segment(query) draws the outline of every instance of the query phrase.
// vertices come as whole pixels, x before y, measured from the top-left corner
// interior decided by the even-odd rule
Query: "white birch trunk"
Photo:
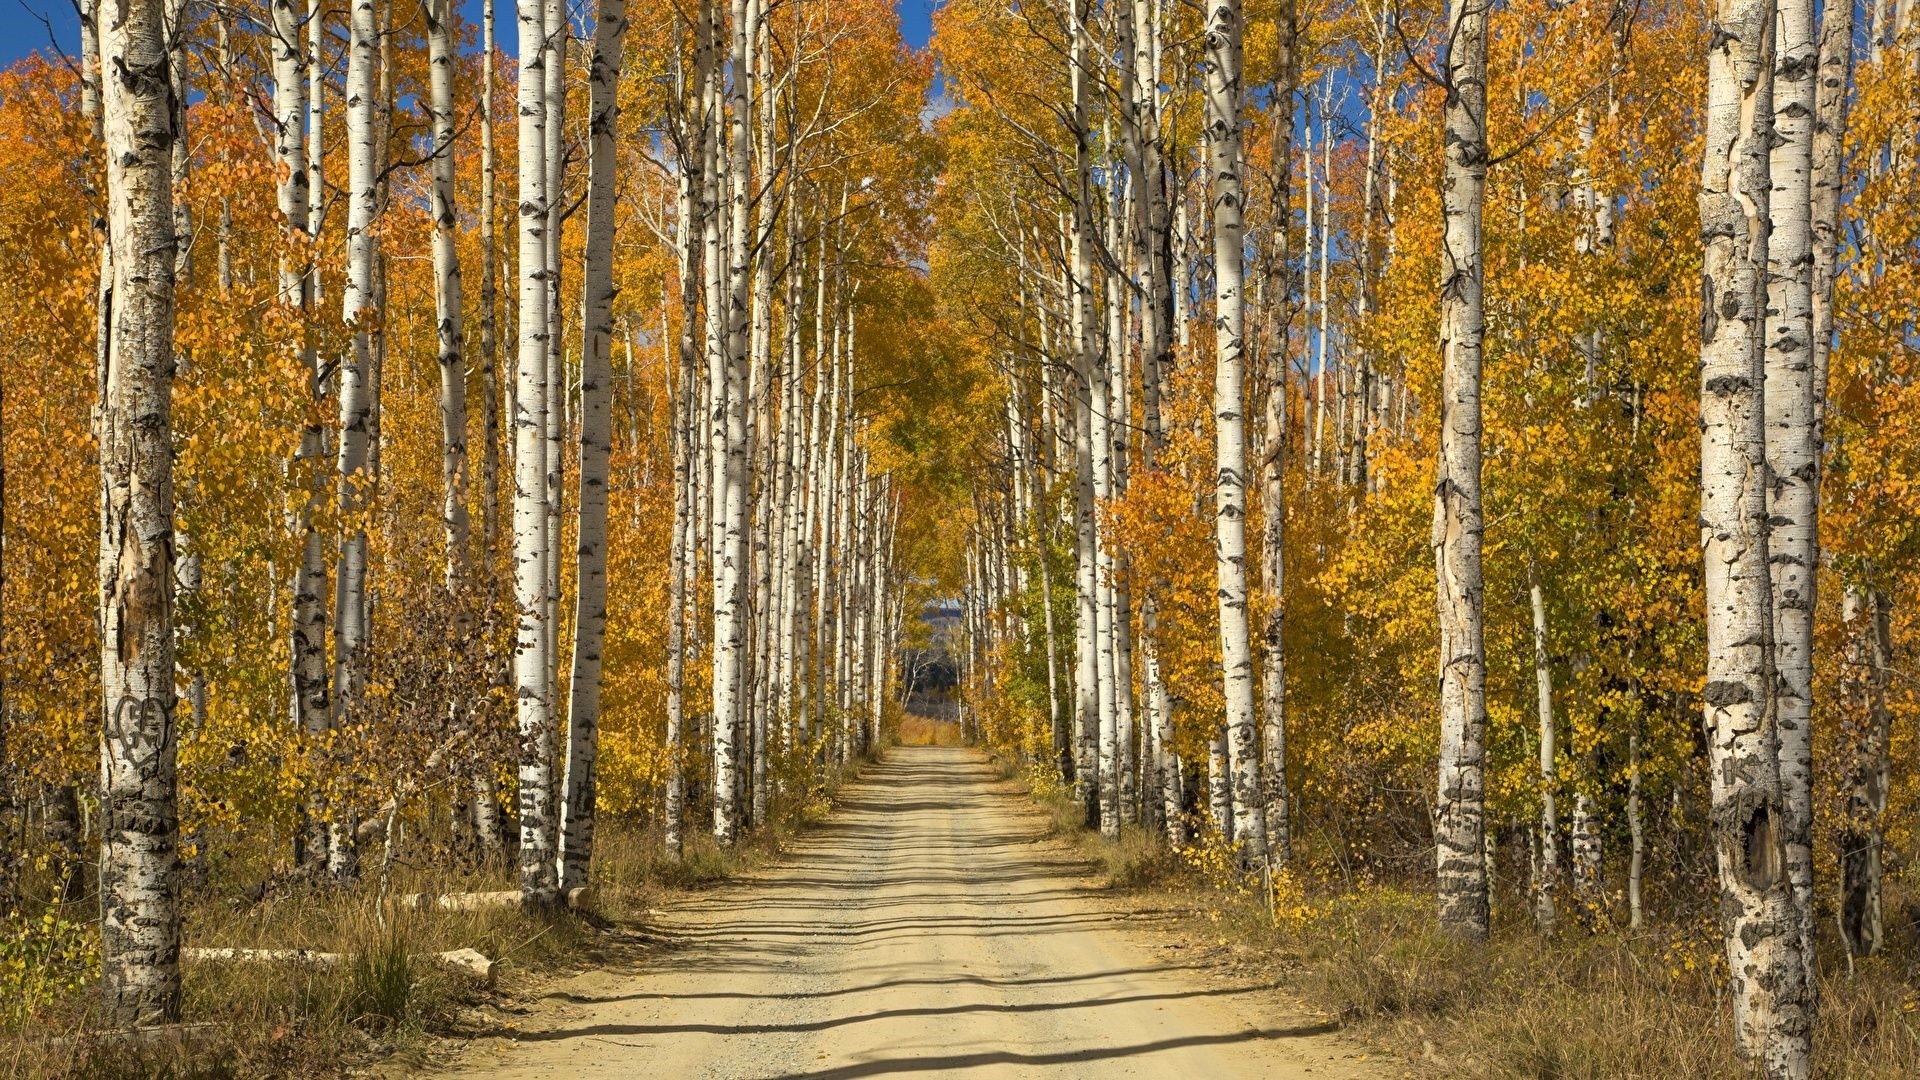
[[[293,582],[291,657],[294,720],[301,729],[313,735],[325,730],[331,720],[328,689],[325,595],[327,580],[323,540],[314,523],[325,491],[325,434],[317,407],[302,433],[298,456],[307,492],[296,524],[302,538],[302,560]],[[289,246],[309,241],[317,221],[310,212],[309,185],[312,179],[302,127],[309,115],[298,17],[290,0],[275,0],[272,11],[274,40],[271,45],[274,77],[275,157],[280,169],[279,208],[287,227]],[[314,301],[315,278],[310,248],[297,260],[283,256],[280,277],[281,301],[306,313]],[[300,351],[310,394],[317,404],[324,401],[326,389],[312,341],[303,341]]]
[[[454,199],[454,141],[456,130],[453,95],[455,49],[452,37],[452,0],[423,0],[429,48],[429,105],[433,125],[432,174],[433,258],[442,432],[442,515],[446,552],[445,577],[448,591],[458,597],[465,584],[470,526],[467,504],[468,461],[462,277],[456,241],[458,220]]]
[[[1813,0],[1776,0],[1773,107],[1774,135],[1769,161],[1770,190],[1767,247],[1764,401],[1770,559],[1780,776],[1787,815],[1782,824],[1789,878],[1800,923],[1801,950],[1810,990],[1814,981],[1813,830],[1813,616],[1816,594],[1819,451],[1816,434],[1817,395],[1812,358],[1812,170],[1818,63]]]
[[[1276,10],[1277,47],[1270,168],[1272,220],[1266,258],[1270,303],[1276,305],[1264,368],[1264,427],[1261,461],[1263,523],[1261,581],[1268,607],[1262,628],[1262,766],[1268,838],[1275,861],[1284,866],[1291,858],[1291,823],[1286,771],[1284,600],[1285,473],[1287,442],[1287,396],[1291,322],[1294,309],[1290,247],[1293,102],[1296,77],[1294,52],[1297,32],[1294,0],[1282,0]]]
[[[523,58],[518,85],[518,351],[513,421],[515,437],[514,564],[516,631],[514,666],[520,746],[518,807],[520,886],[527,905],[552,906],[560,895],[556,870],[556,842],[552,812],[555,739],[549,646],[546,565],[551,554],[547,504],[547,398],[550,324],[547,268],[549,209],[546,124],[546,28],[541,7],[528,1],[517,9],[519,55]]]
[[[1243,222],[1244,204],[1241,140],[1241,12],[1238,0],[1212,0],[1206,27],[1206,126],[1212,193],[1216,294],[1216,336],[1213,410],[1215,426],[1215,542],[1225,723],[1231,782],[1233,838],[1251,863],[1266,859],[1265,794],[1261,781],[1248,610],[1245,525],[1246,485]]]
[[[160,0],[136,0],[118,8],[99,30],[101,69],[115,73],[104,81],[100,113],[107,170],[107,236],[113,277],[102,325],[107,334],[98,426],[100,477],[99,619],[101,636],[100,863],[102,987],[106,1019],[119,1026],[177,1021],[181,1003],[176,703],[172,599],[174,574],[171,409],[173,355],[175,238],[170,160],[176,138],[174,88],[165,42],[165,19]]]
[[[1532,611],[1533,651],[1538,716],[1541,813],[1538,849],[1539,853],[1534,885],[1534,912],[1537,929],[1550,936],[1556,929],[1557,914],[1556,903],[1559,871],[1558,826],[1556,807],[1556,728],[1553,713],[1553,692],[1543,594],[1536,564],[1529,559],[1529,593]]]
[[[564,892],[587,885],[593,849],[602,656],[606,625],[608,473],[611,444],[613,260],[615,234],[617,91],[627,26],[624,0],[600,0],[591,60],[587,229],[583,275],[583,333],[577,510],[576,598],[566,766],[561,807],[560,888]]]
[[[344,319],[352,336],[351,351],[340,367],[339,444],[336,456],[337,503],[341,534],[335,593],[334,702],[335,723],[354,720],[365,678],[368,610],[366,588],[368,543],[365,515],[375,471],[370,468],[374,401],[375,328],[382,317],[376,270],[379,255],[374,229],[381,202],[379,187],[380,130],[376,89],[378,30],[373,0],[354,0],[350,15],[346,98],[349,171],[346,275],[342,292]],[[350,808],[335,808],[328,826],[328,871],[339,878],[356,873]]]
[[[1784,863],[1788,808],[1781,785],[1776,726],[1766,488],[1764,379],[1766,268],[1769,221],[1769,153],[1772,136],[1773,7],[1760,0],[1720,0],[1711,13],[1718,31],[1708,55],[1707,120],[1699,201],[1704,252],[1701,366],[1701,522],[1707,618],[1707,673],[1702,695],[1710,740],[1713,824],[1737,1046],[1771,1078],[1804,1077],[1810,1073],[1811,1016],[1796,907]]]
[[[1486,679],[1483,619],[1481,468],[1481,368],[1484,315],[1481,225],[1487,156],[1486,116],[1486,0],[1450,0],[1446,77],[1443,266],[1440,311],[1441,392],[1439,456],[1431,541],[1436,563],[1439,636],[1440,755],[1434,829],[1437,851],[1438,923],[1444,934],[1484,940],[1489,930],[1488,869],[1484,854]]]

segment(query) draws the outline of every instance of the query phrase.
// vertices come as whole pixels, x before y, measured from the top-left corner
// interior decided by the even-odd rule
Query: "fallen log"
[[[431,906],[441,910],[458,911],[472,911],[492,907],[520,906],[523,901],[522,893],[518,890],[465,892],[434,895],[418,893],[403,894],[396,898],[400,907],[411,909]],[[585,888],[578,887],[564,892],[563,901],[567,908],[578,908],[584,898]]]
[[[194,948],[184,948],[181,957],[190,961],[213,962],[246,962],[301,963],[330,968],[339,967],[347,958],[346,954],[303,949]],[[420,955],[441,965],[465,971],[489,985],[493,983],[498,963],[470,947]]]

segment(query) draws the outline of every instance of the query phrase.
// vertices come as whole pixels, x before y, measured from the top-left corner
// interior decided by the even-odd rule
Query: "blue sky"
[[[0,66],[8,65],[32,52],[45,50],[48,46],[48,31],[40,16],[52,25],[54,36],[62,50],[70,55],[78,52],[77,19],[71,0],[0,0]],[[931,14],[941,0],[894,0],[901,15],[904,35],[909,43],[917,48],[925,45],[931,30]],[[495,0],[498,31],[507,52],[514,53],[512,0]],[[461,0],[462,15],[477,23],[480,13],[479,0]]]

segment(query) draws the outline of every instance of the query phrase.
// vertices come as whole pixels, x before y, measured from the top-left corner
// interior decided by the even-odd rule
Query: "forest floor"
[[[463,1077],[652,1076],[815,1080],[917,1074],[981,1077],[1262,1077],[1274,1080],[1363,1080],[1397,1074],[1269,980],[1221,968],[1195,947],[1174,916],[1107,889],[1093,866],[1052,834],[1047,815],[975,749],[900,745],[843,792],[827,821],[795,838],[775,860],[707,891],[679,895],[647,917],[648,953],[554,980],[525,1011],[503,1016],[459,1051],[445,1074]]]

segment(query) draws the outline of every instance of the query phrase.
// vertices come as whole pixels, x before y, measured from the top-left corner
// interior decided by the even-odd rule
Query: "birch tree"
[[[175,237],[170,159],[176,137],[174,93],[161,0],[140,0],[115,10],[99,29],[102,81],[101,112],[107,170],[107,227],[113,276],[98,424],[100,480],[99,615],[101,659],[100,862],[102,983],[105,1015],[115,1025],[144,1025],[177,1020],[181,1006],[179,881],[173,611],[174,539],[172,405]]]
[[[1701,532],[1707,612],[1707,673],[1702,696],[1710,739],[1713,827],[1737,1044],[1771,1078],[1804,1077],[1810,1072],[1812,1006],[1805,974],[1797,910],[1785,863],[1790,810],[1782,788],[1777,724],[1767,517],[1765,404],[1765,315],[1773,106],[1773,9],[1761,0],[1720,0],[1711,12],[1717,31],[1707,57],[1707,122],[1699,197],[1703,250],[1701,378]]]
[[[1207,150],[1212,178],[1212,214],[1216,292],[1216,335],[1213,407],[1215,431],[1215,543],[1226,738],[1231,795],[1232,838],[1250,861],[1266,858],[1265,797],[1261,782],[1258,734],[1254,714],[1253,666],[1249,634],[1245,527],[1246,489],[1243,222],[1244,199],[1242,142],[1240,125],[1242,24],[1239,0],[1209,0],[1205,36]]]
[[[519,873],[522,896],[529,904],[546,905],[557,901],[556,841],[552,816],[554,732],[548,624],[546,565],[551,556],[547,508],[547,372],[550,333],[547,261],[549,216],[546,123],[546,30],[542,8],[529,0],[517,9],[519,55],[523,58],[518,82],[518,351],[513,424],[515,435],[514,563],[516,626],[514,665],[519,739]]]
[[[1297,30],[1294,0],[1282,0],[1276,10],[1276,74],[1272,94],[1272,138],[1269,170],[1272,218],[1266,255],[1271,334],[1264,366],[1264,425],[1261,468],[1263,526],[1261,579],[1268,606],[1262,629],[1262,766],[1268,837],[1273,855],[1282,865],[1291,859],[1291,837],[1286,767],[1284,604],[1285,469],[1287,444],[1287,402],[1290,329],[1294,311],[1290,239],[1293,102],[1296,89],[1295,54]]]
[[[459,604],[467,568],[470,521],[467,505],[468,462],[466,381],[461,268],[456,244],[457,214],[454,199],[454,142],[456,127],[453,100],[452,0],[424,0],[423,9],[429,49],[429,108],[432,118],[432,175],[433,259],[442,434],[442,516],[446,554],[445,577],[449,592]]]
[[[616,146],[615,139],[619,111],[616,93],[622,64],[626,24],[624,0],[600,0],[591,65],[587,238],[582,284],[584,294],[575,623],[567,759],[562,812],[561,887],[567,890],[586,885],[593,844],[602,651],[606,624],[608,471],[611,439],[611,363]]]
[[[1484,850],[1486,709],[1483,610],[1481,467],[1481,369],[1484,321],[1481,223],[1487,161],[1486,108],[1487,0],[1449,0],[1445,76],[1442,277],[1440,296],[1441,385],[1439,454],[1431,542],[1435,557],[1439,635],[1440,742],[1438,795],[1434,811],[1439,926],[1444,933],[1471,939],[1485,939],[1489,929],[1489,885]]]
[[[382,316],[376,293],[377,240],[373,232],[381,201],[379,186],[380,131],[375,85],[379,37],[374,0],[354,0],[349,23],[349,62],[346,85],[349,174],[347,237],[347,271],[342,290],[344,319],[352,335],[352,349],[341,365],[339,387],[339,445],[336,457],[337,502],[341,526],[340,552],[335,591],[335,721],[340,722],[355,716],[363,686],[368,631],[366,593],[368,538],[365,520],[368,487],[373,478],[369,468],[375,359],[371,335]],[[354,872],[352,822],[341,820],[339,807],[328,827],[328,871],[339,877]]]
[[[1787,815],[1782,824],[1789,879],[1798,915],[1806,981],[1813,983],[1813,616],[1816,594],[1819,451],[1816,432],[1817,388],[1812,361],[1812,178],[1818,59],[1813,0],[1776,0],[1773,69],[1773,142],[1769,162],[1764,383],[1765,446],[1769,483],[1767,506],[1780,771]]]

